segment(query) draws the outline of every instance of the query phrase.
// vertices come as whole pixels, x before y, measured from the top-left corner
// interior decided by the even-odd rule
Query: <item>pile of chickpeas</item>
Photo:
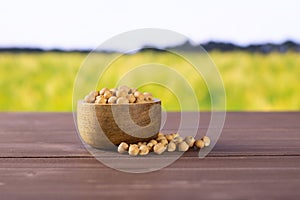
[[[137,89],[128,87],[129,86],[122,85],[121,87],[109,89],[107,88],[102,88],[100,91],[96,90],[97,91],[92,91],[87,95],[85,96],[84,101],[88,103],[103,104],[121,104],[136,103],[140,103],[149,102],[153,101],[153,97],[151,93],[147,92],[141,93],[143,92],[138,91]]]
[[[166,151],[171,152],[177,151],[184,152],[188,151],[191,148],[195,148],[202,149],[210,145],[210,138],[206,136],[199,140],[195,140],[195,138],[191,136],[186,136],[188,137],[183,138],[177,133],[170,134],[164,135],[163,133],[159,133],[157,138],[153,139],[148,142],[139,142],[136,144],[128,144],[124,142],[120,143],[118,147],[118,152],[124,154],[122,153],[127,153],[131,156],[135,156],[139,155],[144,156],[150,153],[151,152],[153,152],[160,155]]]

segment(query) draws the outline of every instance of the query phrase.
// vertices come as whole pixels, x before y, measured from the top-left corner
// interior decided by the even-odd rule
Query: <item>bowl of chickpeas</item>
[[[161,102],[158,98],[153,98],[152,94],[148,92],[142,92],[124,85],[117,88],[103,88],[100,90],[91,91],[83,100],[78,101],[77,106],[77,126],[82,140],[87,144],[95,148],[104,149],[111,149],[117,147],[121,142],[125,142],[129,144],[146,141],[156,138],[159,132],[161,124]]]

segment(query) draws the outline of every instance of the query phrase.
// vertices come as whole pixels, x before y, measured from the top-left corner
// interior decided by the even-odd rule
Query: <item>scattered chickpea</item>
[[[188,147],[193,147],[195,142],[195,141],[194,137],[190,136],[186,136],[188,137],[185,137],[185,142],[190,146]]]
[[[150,151],[154,150],[153,149],[154,144],[150,142],[147,144],[147,146],[149,150]]]
[[[205,135],[202,139],[204,143],[204,144],[206,147],[210,145],[210,138],[206,136]]]
[[[128,148],[128,144],[124,142],[120,143],[118,147],[118,151],[119,153],[123,153],[127,152]]]
[[[176,144],[175,143],[171,141],[170,144],[169,142],[167,148],[168,152],[172,152],[176,150]]]
[[[173,140],[175,144],[179,144],[179,143],[183,142],[183,138],[179,136],[178,136],[173,139]]]
[[[151,139],[149,143],[153,143],[151,144],[156,145],[158,142],[157,141],[152,139],[152,141]]]
[[[164,137],[164,134],[160,132],[159,132],[157,136],[158,137]]]
[[[172,134],[168,134],[170,135],[166,135],[165,137],[169,142],[173,140],[174,138]]]
[[[161,143],[156,143],[158,144],[154,145],[153,150],[156,154],[161,154],[165,151],[167,147]]]
[[[149,153],[149,150],[147,146],[143,144],[139,147],[139,155],[143,155],[141,156],[146,155]]]
[[[184,152],[188,150],[189,149],[189,145],[185,142],[184,141],[178,144],[178,151]]]
[[[129,155],[133,156],[137,156],[139,152],[139,148],[138,145],[134,144],[131,144],[129,147],[128,154],[129,152]]]
[[[160,140],[160,142],[161,143],[166,146],[168,144],[168,140],[167,139],[164,139]]]
[[[124,153],[128,151],[128,154],[132,156],[137,156],[138,154],[142,156],[149,154],[152,151],[157,154],[161,154],[166,151],[170,152],[174,152],[176,149],[181,152],[186,152],[191,147],[196,147],[200,149],[204,148],[205,146],[205,141],[207,146],[208,145],[210,144],[210,139],[206,136],[199,140],[195,140],[193,136],[188,136],[183,140],[184,139],[178,135],[180,134],[176,133],[167,135],[162,134],[164,133],[159,133],[158,136],[157,140],[152,139],[147,143],[148,142],[143,142],[141,141],[136,144],[130,144],[128,148],[128,144],[124,142],[122,142],[118,147],[118,152],[120,153]],[[174,136],[177,136],[173,139],[170,139]]]
[[[198,148],[201,149],[205,147],[205,145],[203,141],[204,140],[199,139],[201,140],[196,140],[194,145]]]

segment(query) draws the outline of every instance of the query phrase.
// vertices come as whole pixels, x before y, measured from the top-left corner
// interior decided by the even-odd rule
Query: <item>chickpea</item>
[[[179,136],[178,136],[174,138],[173,141],[175,144],[179,144],[179,143],[183,142],[183,138]]]
[[[116,96],[112,96],[108,99],[108,103],[111,104],[115,104],[117,100],[117,97]]]
[[[129,103],[128,99],[124,97],[119,97],[116,102],[118,104],[125,104]]]
[[[210,142],[210,138],[206,136],[205,135],[202,139],[204,143],[205,146],[209,146],[211,141]]]
[[[102,96],[97,96],[95,103],[98,104],[106,104],[107,100],[107,99]]]
[[[160,132],[159,132],[157,136],[158,137],[164,137],[164,134]]]
[[[118,90],[116,91],[116,95],[119,99],[119,97],[126,97],[128,93],[126,91],[122,90]]]
[[[118,147],[118,151],[119,153],[123,153],[127,152],[128,148],[128,144],[124,142],[120,143]]]
[[[150,151],[154,150],[153,149],[154,144],[150,142],[147,144],[147,146],[149,150]]]
[[[188,150],[189,149],[189,145],[185,142],[184,141],[178,144],[178,151],[184,152]]]
[[[172,134],[169,134],[164,137],[169,141],[172,141],[174,138]]]
[[[122,85],[118,87],[118,90],[121,91],[125,91],[126,93],[127,95],[128,93],[130,90],[130,88],[129,87],[125,85]]]
[[[195,142],[195,141],[194,137],[190,136],[186,136],[188,137],[185,137],[185,142],[190,146],[188,147],[193,147]]]
[[[130,144],[129,149],[128,151],[129,155],[133,156],[137,156],[139,152],[139,148],[138,145],[134,144]]]
[[[148,92],[144,92],[143,94],[145,102],[146,101],[152,101],[153,99],[152,94]]]
[[[172,152],[176,150],[176,144],[174,142],[170,142],[167,147],[168,152]]]
[[[157,141],[152,139],[152,141],[151,139],[149,143],[153,143],[151,144],[156,145],[158,142]]]
[[[95,101],[95,97],[91,95],[86,95],[84,99],[85,102],[90,103],[94,103]]]
[[[141,156],[146,155],[149,153],[149,150],[147,146],[143,144],[139,147],[139,155],[143,155]]]
[[[158,144],[154,145],[153,150],[156,154],[161,154],[165,151],[167,147],[161,143],[156,143]]]
[[[109,89],[107,88],[102,88],[99,93],[100,95],[104,95],[105,91],[109,91]]]
[[[90,95],[95,97],[95,98],[99,95],[99,91],[95,90],[96,91],[92,91],[88,94]]]
[[[129,94],[128,97],[129,103],[133,103],[137,100],[136,99],[133,94]]]
[[[205,145],[203,141],[204,140],[196,140],[194,145],[198,148],[201,149],[205,147]]]
[[[108,99],[112,96],[112,92],[108,90],[106,90],[103,95],[104,98]]]

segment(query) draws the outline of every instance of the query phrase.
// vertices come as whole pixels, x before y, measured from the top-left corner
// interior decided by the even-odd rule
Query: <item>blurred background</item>
[[[226,109],[230,111],[286,111],[300,110],[300,28],[299,24],[300,14],[300,2],[295,0],[275,1],[267,0],[261,1],[257,0],[241,1],[236,0],[219,1],[215,0],[207,1],[188,1],[164,0],[140,1],[136,0],[122,1],[99,1],[88,0],[84,1],[32,0],[2,0],[0,10],[0,111],[72,111],[72,96],[74,79],[80,67],[90,50],[95,48],[108,39],[120,33],[140,28],[156,28],[169,29],[183,34],[191,39],[187,41],[173,41],[157,48],[170,49],[175,48],[196,55],[201,45],[206,49],[219,70],[223,79],[227,97]],[[146,50],[137,53],[123,56],[121,61],[114,63],[115,69],[122,68],[124,63],[134,65],[142,61],[149,61],[153,58],[158,58],[170,65],[175,65],[181,62],[166,52]],[[202,110],[210,110],[209,96],[208,92],[204,86],[196,84],[192,87],[203,87],[203,95],[198,99]],[[108,49],[103,48],[102,56],[106,57],[121,49],[117,47]],[[178,104],[169,103],[166,109],[175,111],[180,109]],[[151,42],[143,41],[140,46],[151,46]],[[186,65],[182,62],[181,67]]]

